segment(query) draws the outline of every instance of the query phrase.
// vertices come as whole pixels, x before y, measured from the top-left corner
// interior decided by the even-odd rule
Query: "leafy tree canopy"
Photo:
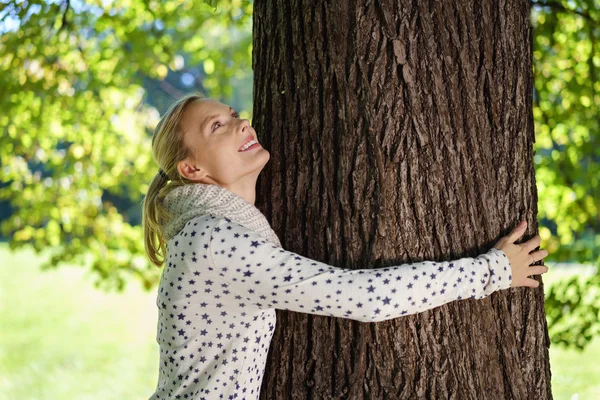
[[[141,226],[132,224],[128,210],[119,210],[111,199],[126,197],[137,204],[135,212],[139,212],[141,199],[157,167],[151,156],[151,134],[159,118],[159,112],[145,103],[144,76],[162,82],[170,71],[200,64],[204,76],[200,90],[211,97],[221,98],[231,97],[233,90],[231,82],[251,75],[251,23],[252,3],[239,0],[224,2],[216,9],[201,1],[137,0],[105,1],[63,2],[30,1],[5,4],[0,14],[0,107],[3,111],[0,117],[0,157],[3,186],[0,190],[0,198],[9,200],[16,210],[2,225],[2,233],[11,237],[10,244],[14,248],[30,242],[37,250],[51,248],[54,253],[45,266],[88,261],[98,276],[98,284],[108,288],[122,288],[129,273],[138,277],[147,289],[156,284],[160,272],[145,259]],[[249,103],[241,115],[249,116]]]

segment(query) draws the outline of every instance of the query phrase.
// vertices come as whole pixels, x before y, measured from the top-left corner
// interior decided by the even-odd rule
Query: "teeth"
[[[241,151],[245,151],[248,148],[254,144],[259,143],[254,139],[253,139],[250,141],[242,147]]]

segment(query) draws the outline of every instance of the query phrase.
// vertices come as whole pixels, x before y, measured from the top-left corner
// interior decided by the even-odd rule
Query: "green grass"
[[[596,337],[582,352],[576,349],[569,349],[556,345],[551,345],[550,350],[552,381],[552,391],[555,400],[575,400],[600,399],[600,352],[600,337]],[[574,274],[582,276],[593,273],[593,268],[578,266],[574,267],[553,269],[553,263],[545,263],[549,268],[549,272],[543,275],[544,284],[547,288],[557,281],[570,277]]]
[[[22,251],[12,254],[5,243],[0,243],[0,250],[0,353],[0,400],[113,399],[146,399],[151,395],[156,384],[158,365],[158,346],[155,341],[156,310],[153,293],[145,293],[134,285],[124,294],[102,292],[93,288],[92,278],[86,276],[83,268],[65,267],[55,270],[40,272],[38,267],[39,259],[32,251]]]
[[[158,369],[158,346],[155,340],[156,320],[155,293],[144,293],[134,282],[123,294],[101,292],[94,289],[92,281],[83,268],[65,267],[50,271],[39,271],[39,256],[25,249],[11,254],[5,242],[0,244],[0,400],[38,400],[75,399],[80,400],[147,399],[152,393],[156,384]],[[552,346],[550,350],[554,399],[576,400],[600,400],[600,340],[598,337],[584,352]],[[552,271],[545,275],[546,285],[570,272],[562,270],[556,271]]]
[[[550,347],[551,368],[552,376],[552,390],[554,399],[561,400],[563,399],[568,400],[595,400],[600,399],[600,362],[600,338],[596,338],[583,352],[554,346]]]

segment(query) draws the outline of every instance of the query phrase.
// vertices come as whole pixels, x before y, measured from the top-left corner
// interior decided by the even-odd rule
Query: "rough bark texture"
[[[406,262],[474,257],[488,250],[524,216],[530,224],[520,243],[537,234],[537,196],[533,162],[532,65],[529,6],[526,0],[446,1],[344,1],[256,0],[254,7],[254,126],[271,159],[258,181],[257,206],[265,213],[286,249],[344,268],[379,268]],[[520,288],[497,292],[485,299],[457,301],[420,314],[378,323],[366,323],[279,310],[261,392],[261,399],[551,399],[547,328],[545,319],[543,285],[536,289]]]

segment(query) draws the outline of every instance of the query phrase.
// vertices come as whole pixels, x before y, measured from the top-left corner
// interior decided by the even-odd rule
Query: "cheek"
[[[197,137],[196,140],[192,139],[186,141],[188,149],[192,155],[197,161],[200,160],[206,156],[206,143]]]
[[[212,163],[215,170],[220,174],[224,176],[238,173],[243,161],[239,155],[240,153],[236,151],[226,147],[222,147],[218,149],[214,149],[212,153]]]

